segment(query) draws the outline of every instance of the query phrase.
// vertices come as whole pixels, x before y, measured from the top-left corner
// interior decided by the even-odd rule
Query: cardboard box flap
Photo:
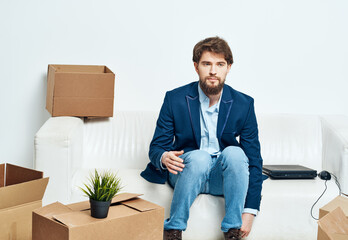
[[[35,201],[42,200],[46,187],[48,183],[48,178],[44,178],[31,181],[13,185],[0,188],[0,209],[11,207],[22,204]]]
[[[92,223],[95,221],[89,214],[89,213],[82,211],[72,211],[74,212],[64,213],[66,214],[53,215],[52,218],[57,221],[69,227],[74,227],[83,225],[87,224]]]
[[[144,194],[127,193],[122,193],[117,195],[112,199],[111,205],[112,204],[117,203],[132,199],[140,196]]]
[[[43,178],[43,172],[38,171],[10,164],[6,164],[6,183],[5,181],[6,186],[8,186],[21,183]]]
[[[69,213],[59,214],[53,215],[53,219],[71,228],[88,224],[90,224],[102,221],[108,221],[111,219],[120,218],[129,216],[134,215],[138,213],[139,212],[128,207],[121,205],[118,205],[110,207],[108,217],[103,219],[99,219],[91,217],[90,212],[91,211],[73,211]]]
[[[68,207],[64,205],[59,202],[55,202],[55,203],[50,204],[38,209],[37,209],[33,211],[39,215],[40,215],[50,219],[53,219],[53,215],[68,213],[72,212],[72,210]]]
[[[81,211],[90,209],[90,202],[88,201],[82,201],[84,202],[80,202],[66,205],[68,207],[72,210],[75,211]]]
[[[142,195],[142,194],[124,193],[123,193],[116,195],[112,200],[111,205],[115,204],[132,199]],[[84,202],[80,202],[67,205],[69,208],[75,211],[81,211],[88,210],[90,209],[90,205],[89,201],[82,201]]]
[[[326,212],[327,213],[331,212],[332,211],[338,207],[340,207],[346,216],[348,216],[348,198],[346,197],[341,196],[337,196],[336,198],[321,208],[321,210]]]
[[[3,187],[5,184],[5,164],[0,164],[0,187]]]
[[[323,231],[328,235],[331,240],[335,240],[340,238],[335,238],[334,235],[338,236],[337,235],[337,234],[345,236],[346,240],[348,236],[348,220],[344,214],[344,213],[340,207],[339,207],[337,208],[326,215],[318,221],[318,224]]]
[[[159,207],[159,206],[155,204],[142,199],[136,198],[138,199],[134,199],[122,202],[121,204],[122,204],[137,210],[143,212],[155,209]]]

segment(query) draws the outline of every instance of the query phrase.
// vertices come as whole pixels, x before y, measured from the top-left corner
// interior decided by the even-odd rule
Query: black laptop
[[[263,172],[267,175],[272,179],[312,179],[316,177],[317,175],[317,171],[300,165],[264,165],[263,168]]]

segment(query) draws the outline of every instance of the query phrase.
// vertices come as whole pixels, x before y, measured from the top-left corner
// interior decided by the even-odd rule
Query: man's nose
[[[216,73],[216,66],[212,64],[210,69],[210,73],[211,75],[215,75]]]

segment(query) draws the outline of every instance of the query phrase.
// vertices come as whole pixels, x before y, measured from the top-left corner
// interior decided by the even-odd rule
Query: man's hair
[[[207,51],[212,52],[218,54],[223,54],[227,64],[232,64],[233,62],[233,58],[231,50],[228,44],[225,40],[221,38],[216,36],[217,37],[213,37],[207,38],[201,41],[196,44],[193,50],[193,59],[192,57],[193,62],[199,63],[200,60],[203,53],[203,52]]]

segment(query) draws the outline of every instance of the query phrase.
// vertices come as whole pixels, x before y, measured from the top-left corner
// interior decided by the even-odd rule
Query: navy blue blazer
[[[193,82],[189,84],[167,92],[158,119],[154,135],[150,147],[149,154],[150,162],[147,167],[140,175],[151,182],[164,184],[167,180],[168,176],[168,171],[161,168],[160,163],[162,154],[166,151],[178,151],[183,150],[187,152],[200,148],[201,135],[200,124],[200,106],[198,90],[198,82]],[[217,129],[217,136],[221,150],[229,146],[238,146],[242,148],[249,160],[249,185],[245,204],[245,208],[259,209],[261,197],[262,181],[262,158],[260,152],[260,145],[258,137],[258,130],[256,118],[254,110],[254,99],[236,90],[225,84],[221,100],[219,111]],[[236,137],[240,138],[238,143]]]

